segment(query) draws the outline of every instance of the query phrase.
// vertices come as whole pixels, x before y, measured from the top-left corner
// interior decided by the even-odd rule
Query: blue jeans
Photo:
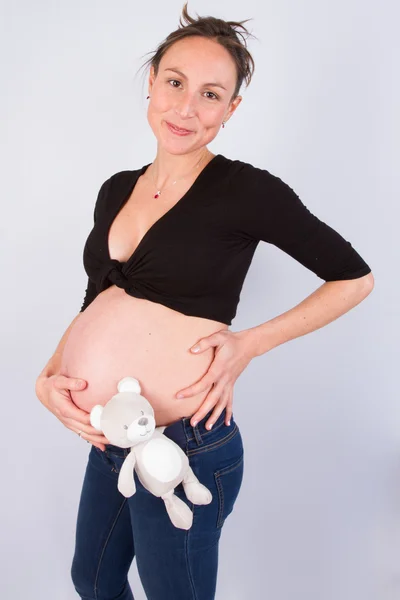
[[[74,586],[82,600],[134,600],[128,580],[128,571],[135,556],[139,576],[148,600],[214,600],[217,580],[219,542],[223,525],[234,506],[242,483],[244,464],[244,451],[240,431],[233,417],[229,427],[224,423],[225,409],[210,431],[205,429],[205,424],[212,411],[193,428],[190,424],[190,417],[185,417],[166,427],[164,434],[178,444],[188,456],[191,467],[201,483],[211,491],[213,498],[209,505],[195,505],[187,499],[181,483],[175,489],[175,494],[189,505],[193,513],[193,524],[189,530],[177,529],[171,522],[162,499],[151,494],[142,485],[134,472],[136,494],[126,499],[117,489],[118,472],[129,451],[109,444],[104,453],[93,445],[90,451],[78,509],[75,552],[72,563],[71,575]]]

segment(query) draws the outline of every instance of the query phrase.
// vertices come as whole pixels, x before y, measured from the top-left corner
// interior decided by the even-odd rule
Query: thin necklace
[[[172,183],[166,186],[164,186],[163,190],[159,189],[157,191],[153,198],[158,198],[165,189],[176,184],[176,182],[181,180],[188,176],[189,173],[194,169],[198,168],[205,155],[203,155],[198,162],[195,167],[184,176],[180,178],[179,178]],[[156,188],[156,184],[154,180],[154,177],[152,176],[153,183]]]

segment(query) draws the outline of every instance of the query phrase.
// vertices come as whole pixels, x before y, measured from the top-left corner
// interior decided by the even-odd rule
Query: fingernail
[[[212,422],[211,424],[210,424],[207,426],[210,431],[213,426]]]
[[[184,396],[184,394],[179,394],[178,393],[177,398],[183,398]]]
[[[227,423],[228,426],[230,426],[230,422],[231,424],[230,419]]]
[[[200,350],[200,346],[196,345],[196,346],[192,348],[193,353],[194,352],[198,352]]]
[[[194,427],[196,426],[198,422],[196,421],[195,420],[192,424],[193,428]]]

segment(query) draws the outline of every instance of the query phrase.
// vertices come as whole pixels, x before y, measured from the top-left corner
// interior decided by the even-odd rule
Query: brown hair
[[[160,61],[168,49],[176,42],[182,39],[192,36],[199,36],[211,39],[222,45],[230,54],[235,62],[237,74],[237,80],[234,92],[232,96],[231,101],[237,96],[244,80],[247,88],[250,83],[255,68],[254,61],[247,48],[247,43],[242,31],[237,31],[237,28],[241,28],[248,36],[255,37],[242,25],[250,19],[238,22],[232,21],[227,21],[210,16],[204,17],[200,17],[196,20],[189,15],[187,11],[187,1],[183,8],[181,16],[179,20],[180,25],[178,29],[169,34],[166,39],[162,42],[154,52],[154,56],[146,61],[143,66],[152,65],[157,76]],[[182,16],[186,24],[182,23]]]

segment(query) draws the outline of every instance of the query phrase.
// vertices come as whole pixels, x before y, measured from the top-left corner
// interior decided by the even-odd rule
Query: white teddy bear
[[[126,497],[132,496],[136,491],[133,470],[135,470],[142,485],[152,494],[163,499],[170,519],[175,527],[188,530],[192,526],[193,515],[188,505],[174,494],[175,487],[182,482],[186,496],[193,504],[206,505],[212,501],[212,493],[200,483],[189,465],[188,457],[176,443],[164,435],[165,426],[155,427],[154,411],[147,399],[140,394],[141,388],[138,380],[132,377],[124,377],[117,385],[118,393],[109,400],[105,406],[97,405],[92,408],[90,415],[91,425],[104,434],[111,444],[124,448],[130,448],[130,452],[122,465],[118,480],[118,490]]]

